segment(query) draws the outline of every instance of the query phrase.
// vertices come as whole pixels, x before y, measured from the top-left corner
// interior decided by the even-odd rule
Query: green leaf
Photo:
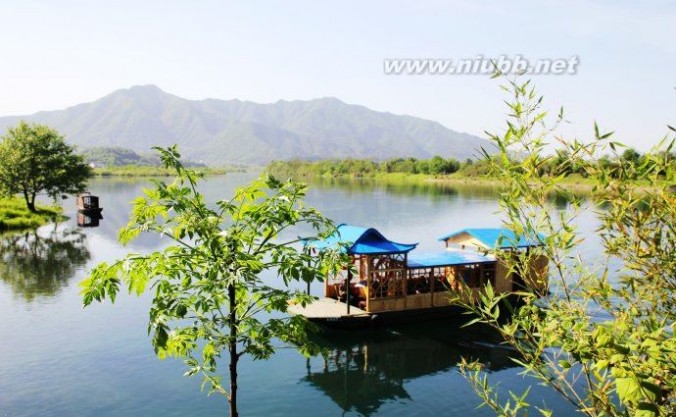
[[[595,365],[595,368],[598,370],[602,370],[607,368],[609,364],[609,361],[607,360],[598,360]]]
[[[564,369],[568,369],[572,366],[570,362],[566,360],[561,360],[558,362],[560,367]]]
[[[660,411],[658,407],[652,403],[642,402],[638,404],[635,416],[640,417],[655,417],[659,415]]]
[[[628,377],[626,378],[617,378],[615,381],[616,391],[620,400],[624,403],[638,403],[641,398],[641,387],[639,382],[633,378]]]

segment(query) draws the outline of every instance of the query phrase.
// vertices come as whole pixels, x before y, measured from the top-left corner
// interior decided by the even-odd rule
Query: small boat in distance
[[[77,204],[78,212],[86,214],[98,214],[102,212],[103,208],[99,208],[99,198],[88,193],[84,193],[77,196]]]

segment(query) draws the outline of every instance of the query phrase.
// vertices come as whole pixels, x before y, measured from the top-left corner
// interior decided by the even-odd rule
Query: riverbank
[[[350,180],[365,181],[387,185],[440,186],[448,188],[456,186],[498,190],[504,189],[506,185],[502,179],[494,175],[490,160],[473,160],[459,161],[452,158],[446,159],[436,156],[430,159],[396,158],[380,161],[354,159],[309,161],[297,160],[271,162],[266,168],[272,174],[279,177],[316,182],[321,181]],[[544,178],[555,178],[560,190],[581,194],[591,194],[598,185],[595,179],[586,177],[580,169],[575,167],[566,168],[565,159],[561,154],[556,157],[547,159],[538,170]],[[636,172],[629,172],[636,179],[626,180],[634,190],[644,191],[672,184],[676,179],[662,179],[656,184],[642,178],[651,174],[639,172],[641,164],[616,158],[605,160],[604,165],[608,175],[620,171],[625,172],[627,166],[633,166]]]
[[[417,174],[401,173],[384,173],[378,172],[365,175],[346,174],[342,175],[320,175],[305,173],[301,174],[288,171],[282,172],[272,172],[272,174],[281,177],[288,177],[304,181],[333,179],[350,180],[364,180],[387,185],[424,185],[455,186],[483,188],[487,188],[497,190],[503,190],[506,186],[505,182],[493,177],[485,176],[468,176],[461,173],[456,173],[444,175]],[[592,193],[594,182],[578,175],[573,175],[560,182],[561,186],[572,191],[584,193]]]
[[[291,170],[272,170],[271,174],[279,177],[305,181],[346,180],[368,181],[376,184],[389,185],[416,185],[448,187],[470,187],[478,189],[488,189],[499,191],[506,189],[506,183],[497,178],[486,175],[476,176],[467,175],[461,172],[450,174],[433,175],[429,174],[416,174],[396,172],[389,173],[381,172],[362,174],[320,174],[305,172],[295,172]],[[592,179],[586,178],[578,174],[572,174],[560,180],[559,185],[562,189],[579,194],[591,194],[596,183]],[[651,186],[646,182],[634,181],[633,185],[638,189],[648,190]],[[665,181],[663,185],[669,185],[669,181]]]
[[[113,176],[122,177],[162,177],[175,175],[175,171],[158,166],[117,166],[94,168],[94,176],[109,177]],[[227,173],[240,171],[240,169],[197,167],[199,168],[190,168],[206,176],[217,175],[222,175]]]
[[[0,232],[36,228],[54,221],[58,221],[66,218],[62,214],[62,209],[58,207],[50,207],[38,206],[36,213],[29,211],[24,200],[19,198],[5,198],[0,200]]]

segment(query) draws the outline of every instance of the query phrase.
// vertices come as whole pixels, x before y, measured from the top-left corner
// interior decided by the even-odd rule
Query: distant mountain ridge
[[[68,142],[84,148],[101,147],[123,147],[139,152],[148,152],[152,145],[166,146],[177,143],[182,154],[191,159],[213,165],[228,163],[264,164],[272,160],[344,158],[366,158],[379,160],[395,157],[429,158],[435,155],[464,159],[476,156],[480,147],[491,149],[492,144],[486,140],[472,135],[451,130],[438,123],[414,117],[374,111],[362,106],[347,104],[335,98],[325,98],[303,101],[280,101],[270,104],[260,104],[246,101],[209,99],[195,101],[171,95],[152,85],[119,90],[93,102],[76,105],[63,110],[40,112],[32,115],[0,117],[0,133],[22,120],[48,124],[63,134]]]

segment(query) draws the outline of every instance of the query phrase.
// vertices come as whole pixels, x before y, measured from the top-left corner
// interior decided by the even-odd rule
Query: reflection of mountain
[[[513,352],[498,346],[499,339],[497,335],[475,327],[471,330],[462,329],[455,323],[449,326],[449,322],[432,322],[413,326],[402,326],[390,330],[349,332],[329,332],[314,336],[314,341],[327,350],[322,371],[308,373],[304,381],[321,390],[345,411],[353,411],[366,416],[375,412],[387,401],[408,401],[410,397],[404,386],[404,382],[452,369],[463,358],[480,360],[490,372],[514,366],[509,357]]]
[[[8,234],[0,235],[0,279],[9,285],[15,294],[29,301],[41,296],[53,296],[61,290],[75,273],[76,268],[85,264],[91,256],[85,244],[86,235],[77,229],[57,229],[45,234],[34,231],[16,234]]]

